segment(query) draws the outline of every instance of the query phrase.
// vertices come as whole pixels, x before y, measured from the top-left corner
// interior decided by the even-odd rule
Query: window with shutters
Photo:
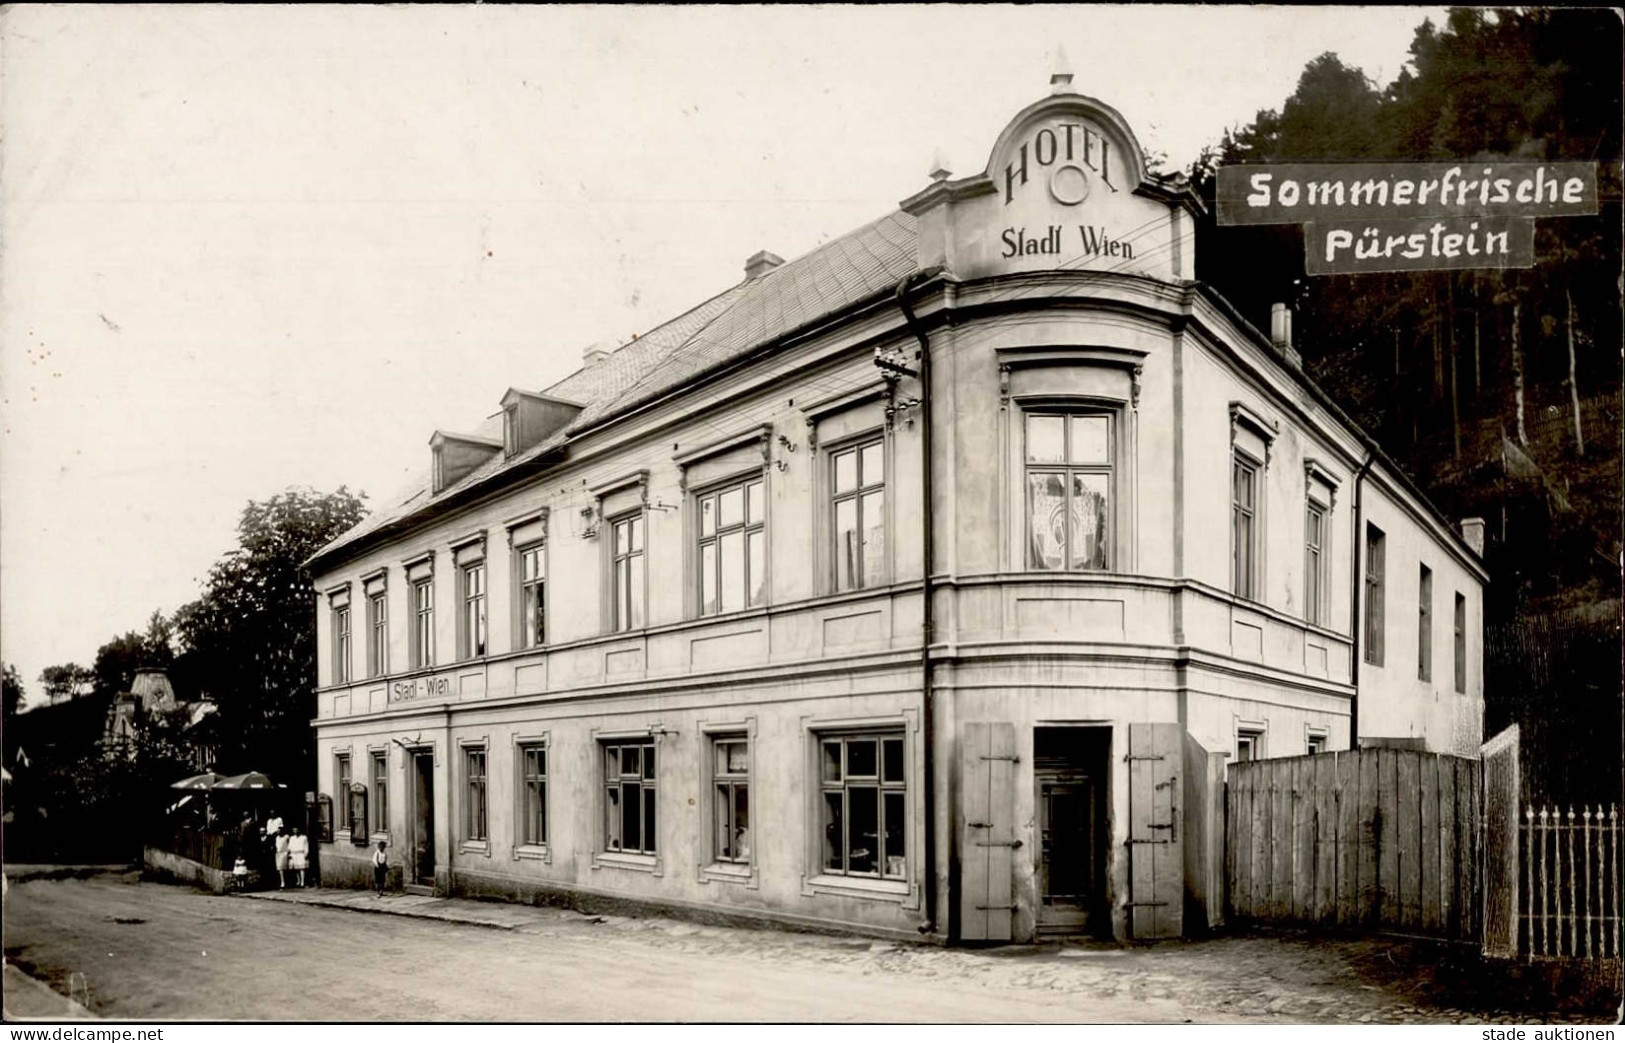
[[[759,476],[707,491],[697,496],[698,530],[699,611],[702,616],[736,611],[761,604],[764,599],[766,573],[766,547],[764,482]]]
[[[877,437],[835,449],[830,454],[832,560],[835,571],[834,590],[845,591],[878,585],[886,582],[886,484],[884,438]]]
[[[351,826],[349,814],[350,798],[350,787],[352,779],[350,754],[335,754],[335,793],[337,797],[337,807],[338,827],[340,832],[349,830]]]
[[[373,833],[382,834],[388,832],[388,787],[387,752],[375,752],[371,754],[372,782],[372,797],[371,801],[373,820],[371,828]]]
[[[1111,569],[1113,558],[1112,513],[1115,458],[1112,415],[1105,413],[1030,413],[1026,415],[1025,477],[1028,544],[1027,565],[1030,569],[1050,571]]]
[[[907,877],[906,809],[907,795],[903,732],[822,735],[818,736],[821,828],[821,870],[824,874],[901,880]]]
[[[651,855],[657,854],[656,749],[653,738],[606,741],[601,744],[605,800],[604,851]]]

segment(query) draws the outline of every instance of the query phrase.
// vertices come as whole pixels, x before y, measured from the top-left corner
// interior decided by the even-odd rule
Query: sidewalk
[[[372,891],[341,888],[307,888],[248,892],[233,897],[301,904],[456,923],[505,930],[512,930],[533,925],[557,915],[558,911],[529,906],[391,892],[380,898]]]
[[[6,1021],[29,1020],[59,1021],[95,1019],[96,1016],[79,1003],[56,992],[42,982],[25,973],[8,961],[5,965],[3,975],[4,1013]]]

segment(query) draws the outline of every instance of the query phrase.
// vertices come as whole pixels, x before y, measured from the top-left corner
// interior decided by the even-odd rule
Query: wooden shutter
[[[968,722],[959,727],[961,793],[958,812],[958,829],[961,869],[960,936],[962,940],[1011,941],[1014,906],[1013,887],[1013,860],[1021,842],[1014,837],[1013,820],[1014,775],[1016,759],[1014,725],[1004,722]]]
[[[1143,940],[1177,938],[1182,934],[1183,884],[1180,771],[1184,730],[1175,722],[1138,722],[1129,725],[1129,793],[1130,813],[1129,848],[1130,876],[1129,930],[1132,937]]]

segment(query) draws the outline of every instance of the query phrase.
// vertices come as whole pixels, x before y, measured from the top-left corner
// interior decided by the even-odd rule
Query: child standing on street
[[[372,859],[375,888],[378,898],[384,896],[388,870],[385,841],[380,840],[377,845],[377,849],[373,855]]]

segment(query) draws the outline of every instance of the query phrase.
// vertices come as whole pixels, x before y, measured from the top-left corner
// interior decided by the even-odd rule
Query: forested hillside
[[[1295,338],[1307,371],[1367,429],[1451,518],[1479,515],[1488,521],[1487,730],[1518,720],[1547,753],[1581,739],[1602,745],[1567,768],[1546,771],[1544,787],[1555,797],[1575,793],[1610,764],[1617,792],[1620,736],[1621,382],[1621,260],[1620,238],[1621,20],[1613,11],[1453,9],[1442,29],[1426,21],[1415,32],[1409,65],[1392,85],[1379,86],[1329,52],[1307,65],[1291,98],[1228,133],[1190,172],[1211,213],[1198,229],[1197,277],[1215,287],[1265,330],[1272,301],[1295,307]],[[1468,161],[1482,158],[1595,161],[1599,167],[1600,215],[1538,222],[1535,268],[1516,270],[1305,277],[1301,230],[1288,226],[1218,227],[1211,215],[1217,164],[1304,161]]]

